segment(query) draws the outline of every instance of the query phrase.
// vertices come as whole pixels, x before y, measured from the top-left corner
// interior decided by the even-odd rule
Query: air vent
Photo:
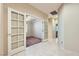
[[[55,15],[57,14],[57,11],[54,11],[50,12],[50,14]]]

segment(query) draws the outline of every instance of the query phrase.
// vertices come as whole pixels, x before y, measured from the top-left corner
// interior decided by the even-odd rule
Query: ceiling
[[[58,10],[58,8],[62,5],[59,3],[30,3],[30,5],[31,5],[43,12],[43,13],[50,14],[51,11]]]

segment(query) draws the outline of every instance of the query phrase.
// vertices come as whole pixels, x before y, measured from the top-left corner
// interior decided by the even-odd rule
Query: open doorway
[[[26,19],[27,17],[26,22],[27,31],[26,34],[26,47],[28,47],[38,43],[42,42],[43,38],[43,25],[42,20],[37,18],[33,16],[27,16]]]
[[[56,14],[54,18],[53,16],[52,26],[53,24],[53,31],[52,29],[53,33],[53,37],[55,40],[57,44],[58,42],[58,21],[57,16]]]

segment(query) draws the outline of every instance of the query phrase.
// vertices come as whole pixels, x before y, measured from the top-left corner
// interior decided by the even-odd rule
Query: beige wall
[[[79,52],[79,4],[65,4],[62,6],[62,10],[61,8],[59,16],[59,20],[62,24],[63,21],[63,26],[60,26],[61,30],[62,35],[61,33],[60,35],[60,39],[63,40],[64,40],[64,48],[72,51]],[[62,30],[63,30],[63,31],[62,32]]]
[[[34,36],[34,23],[32,21],[28,21],[27,26],[27,34],[26,32],[28,38],[29,35],[30,36]]]
[[[1,26],[1,30],[0,34],[1,32],[0,43],[1,45],[0,46],[1,50],[0,48],[0,54],[3,55],[5,51],[6,53],[7,51],[6,52],[7,48],[7,43],[6,45],[8,35],[6,35],[8,31],[7,30],[7,26],[8,28],[7,23],[7,11],[6,7],[2,4],[0,5],[1,7],[0,6],[1,12],[0,11],[1,14],[1,23],[0,28]]]
[[[50,41],[50,43],[53,39],[53,34],[51,33],[53,33],[52,29],[53,29],[52,25],[53,27],[52,21],[53,23],[52,19],[53,21],[52,17],[48,19],[48,41]]]
[[[22,12],[31,14],[41,18],[47,19],[47,16],[49,16],[39,10],[30,5],[26,3],[21,3],[23,4],[19,3],[18,4],[14,3],[9,3],[11,4],[6,4],[8,8],[9,7],[13,8]]]
[[[7,19],[8,21],[8,17],[7,13],[8,15],[7,10],[7,8],[3,3],[2,8],[2,14],[1,12],[2,18],[2,22],[1,20],[2,24],[2,39],[3,41],[2,42],[3,54],[4,55],[8,54],[7,53],[8,47],[7,49],[8,45],[7,43],[8,39],[8,24]]]
[[[44,20],[47,19],[47,15],[43,13],[37,9],[27,4],[3,4],[3,5],[2,9],[3,7],[2,14],[2,19],[3,17],[2,22],[2,34],[3,32],[2,36],[3,40],[2,38],[3,42],[1,41],[3,43],[2,48],[3,46],[3,54],[6,55],[7,55],[8,49],[7,40],[8,42],[8,21],[7,23],[8,19],[7,16],[8,18],[8,12],[7,14],[8,9],[7,8],[9,7],[14,9],[18,11],[24,12],[25,13],[29,13],[36,16],[44,19]]]
[[[3,43],[2,36],[2,22],[1,24],[2,18],[2,4],[0,2],[0,55],[4,54],[2,53],[3,51],[3,49],[2,44],[3,46],[2,41]]]

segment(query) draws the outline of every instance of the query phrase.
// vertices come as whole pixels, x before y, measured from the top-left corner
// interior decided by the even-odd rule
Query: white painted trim
[[[8,56],[10,51],[11,51],[11,36],[9,36],[10,33],[11,35],[11,28],[10,30],[11,26],[11,21],[10,23],[11,19],[11,16],[10,18],[11,14],[11,8],[8,8],[8,42],[9,42],[8,45]]]
[[[26,13],[24,19],[25,19],[24,22],[24,35],[25,33],[24,38],[25,38],[24,41],[24,45],[26,50],[26,29],[27,31],[26,26]]]

